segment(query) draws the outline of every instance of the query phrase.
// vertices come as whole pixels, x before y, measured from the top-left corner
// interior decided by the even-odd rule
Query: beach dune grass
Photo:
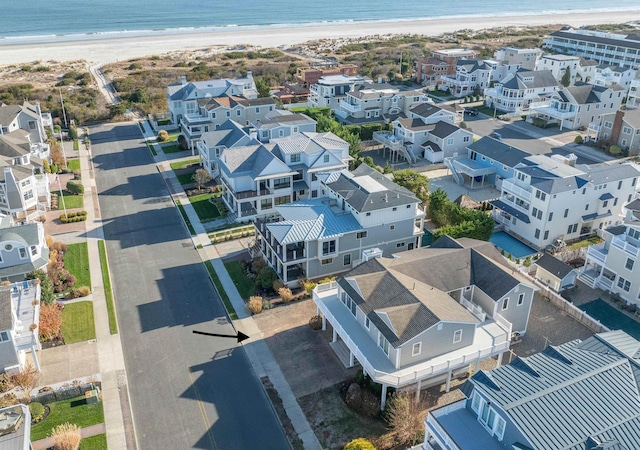
[[[46,404],[50,409],[49,415],[41,422],[31,427],[31,442],[49,437],[52,429],[61,424],[66,422],[77,425],[81,428],[105,422],[104,421],[104,414],[102,401],[91,404],[87,404],[84,396],[83,396]]]

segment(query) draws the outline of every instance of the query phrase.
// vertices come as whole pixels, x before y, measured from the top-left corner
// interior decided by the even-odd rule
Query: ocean
[[[107,37],[161,33],[185,33],[193,31],[213,31],[235,27],[246,27],[247,31],[265,27],[280,27],[296,24],[342,23],[365,21],[388,21],[418,19],[462,17],[477,17],[480,21],[483,16],[553,14],[577,12],[640,10],[639,0],[618,0],[614,7],[603,7],[603,0],[557,0],[549,7],[550,3],[515,0],[398,0],[389,1],[369,0],[328,0],[312,2],[289,0],[55,0],[2,0],[0,11],[0,43],[37,42]],[[625,21],[622,13],[620,20]]]

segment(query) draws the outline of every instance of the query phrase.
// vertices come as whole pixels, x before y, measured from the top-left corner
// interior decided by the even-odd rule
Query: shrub
[[[91,292],[90,288],[87,286],[80,286],[82,287],[78,288],[81,297],[85,297],[89,295]]]
[[[513,256],[512,253],[509,253],[508,256],[508,258],[510,261],[513,260]]]
[[[276,279],[273,283],[272,287],[275,292],[279,292],[280,289],[286,286],[284,284],[280,279]]]
[[[258,296],[251,296],[248,301],[247,303],[247,307],[250,312],[254,315],[259,313],[262,312],[263,308],[263,301],[262,297]]]
[[[377,416],[380,412],[380,405],[379,396],[368,389],[362,387],[356,383],[352,383],[348,388],[345,397],[345,403],[353,410],[364,416],[373,417]]]
[[[265,267],[260,270],[255,280],[256,285],[264,289],[268,289],[272,287],[274,282],[277,278],[276,272],[270,267]]]
[[[64,298],[68,300],[71,299],[75,299],[81,297],[79,289],[76,289],[74,288],[66,294]]]
[[[7,395],[0,396],[0,408],[5,408],[7,407],[16,405],[20,403],[20,402],[14,394],[5,394]],[[0,381],[0,388],[1,386],[1,379]]]
[[[51,280],[46,272],[42,269],[38,269],[27,274],[25,277],[28,280],[34,279],[39,281],[41,290],[41,300],[43,304],[49,305],[54,301],[55,297],[53,290],[53,285]]]
[[[160,130],[158,134],[157,138],[159,142],[164,142],[168,141],[169,137],[169,133],[165,130]]]
[[[320,330],[322,327],[322,317],[318,315],[314,315],[309,321],[309,323],[310,327],[314,330]]]
[[[524,267],[530,267],[531,265],[531,257],[529,256],[527,256],[524,261],[523,263]]]
[[[251,265],[251,269],[250,269],[254,274],[258,274],[263,268],[267,267],[267,263],[264,259],[260,257],[257,257],[252,260]]]
[[[376,450],[376,447],[368,440],[363,438],[359,438],[353,440],[345,445],[344,450]]]
[[[282,287],[277,291],[281,298],[284,302],[289,302],[294,299],[293,298],[292,290],[287,287]]]
[[[49,246],[50,249],[55,250],[58,252],[66,252],[68,249],[68,245],[64,243],[58,241],[54,241],[52,245]],[[76,213],[71,213],[72,215]]]
[[[574,140],[575,143],[578,144],[582,144],[583,142],[583,137],[581,135],[577,135]]]
[[[40,311],[39,334],[41,341],[46,341],[51,340],[59,336],[62,319],[61,310],[56,303],[47,305],[45,304],[41,305]]]
[[[76,425],[64,423],[57,426],[52,429],[51,436],[54,442],[53,450],[78,450],[81,438],[80,428]]]
[[[313,291],[313,289],[318,285],[314,282],[306,279],[301,279],[300,281],[299,279],[299,284],[304,288],[307,294],[307,295],[311,296]]]
[[[70,126],[69,128],[68,135],[70,139],[74,140],[78,139],[78,132],[77,127],[73,126]]]
[[[84,186],[80,183],[76,183],[71,180],[67,182],[66,186],[66,190],[73,195],[80,195],[84,194]]]
[[[609,153],[613,155],[617,155],[621,153],[622,151],[620,147],[616,145],[611,145],[609,148]]]
[[[20,388],[23,394],[23,397],[27,399],[30,398],[30,393],[36,386],[38,382],[39,378],[39,373],[29,361],[21,372],[19,372],[10,376],[11,382],[14,386]]]
[[[184,151],[187,150],[188,150],[188,142],[185,136],[181,134],[181,135],[178,136],[177,141],[180,149]]]
[[[85,211],[77,211],[79,212],[74,212],[66,214],[62,214],[60,217],[60,221],[63,223],[70,223],[82,221],[86,221],[87,219],[87,212]],[[66,251],[66,249],[62,251]]]
[[[38,421],[43,417],[45,411],[44,407],[41,403],[37,402],[34,402],[30,403],[29,407],[31,414],[32,420],[37,422]]]
[[[404,392],[398,392],[391,396],[385,408],[385,419],[395,435],[395,439],[398,444],[409,445],[413,445],[418,442],[421,438],[424,428],[422,415],[411,394]]]

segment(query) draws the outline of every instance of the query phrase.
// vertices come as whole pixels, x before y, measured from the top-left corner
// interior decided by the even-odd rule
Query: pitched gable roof
[[[240,176],[249,175],[254,179],[261,176],[266,168],[271,165],[275,166],[277,173],[288,174],[292,173],[291,169],[274,155],[263,145],[252,145],[240,147],[230,148],[225,149],[221,155],[221,160],[225,163],[220,166],[222,170],[230,176]]]

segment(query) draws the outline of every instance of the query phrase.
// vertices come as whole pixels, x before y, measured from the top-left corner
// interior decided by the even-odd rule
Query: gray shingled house
[[[462,449],[573,450],[640,449],[640,397],[638,390],[640,375],[640,342],[620,330],[595,335],[583,341],[575,340],[559,346],[550,346],[540,353],[524,358],[517,358],[508,365],[489,371],[475,373],[461,388],[464,399],[430,412],[425,422],[426,432],[422,449],[455,450]]]
[[[414,385],[417,389],[445,381],[448,391],[451,378],[467,371],[469,366],[491,356],[498,356],[499,364],[503,353],[509,349],[512,331],[525,333],[535,288],[505,265],[504,260],[491,243],[464,238],[456,240],[444,235],[428,247],[398,254],[393,258],[372,258],[342,275],[336,282],[319,285],[314,291],[313,298],[323,319],[323,328],[329,323],[333,330],[332,346],[347,366],[353,366],[356,360],[373,380],[383,385],[382,407],[387,387],[401,388]]]

